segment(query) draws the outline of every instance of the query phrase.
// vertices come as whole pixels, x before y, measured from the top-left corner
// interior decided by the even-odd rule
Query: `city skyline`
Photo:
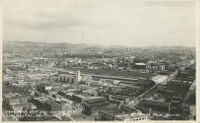
[[[5,42],[3,46],[2,83],[2,120],[5,121],[91,121],[140,121],[169,120],[190,120],[196,121],[196,61],[194,48],[180,47],[150,47],[144,48],[104,47],[99,47],[95,46],[91,47],[87,45],[73,45],[61,43],[53,44],[48,43],[26,42]]]
[[[58,0],[54,1],[45,1],[47,0],[39,1],[23,1],[25,0],[11,1],[9,0],[4,2],[3,37],[4,40],[13,41],[33,41],[38,42],[61,43],[76,43],[109,45],[118,45],[138,47],[144,46],[173,46],[195,46],[195,1],[190,0],[180,1],[155,1],[151,0],[135,1],[129,1],[123,2],[120,0],[113,2],[112,0],[106,1],[92,1],[88,0],[82,1],[70,1],[72,0],[62,1]],[[20,16],[16,14],[20,12]]]

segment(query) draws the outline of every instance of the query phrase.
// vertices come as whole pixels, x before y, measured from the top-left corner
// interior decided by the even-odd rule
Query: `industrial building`
[[[83,110],[82,112],[87,115],[90,115],[96,111],[100,110],[104,108],[110,104],[111,103],[108,103],[104,97],[92,97],[86,100],[84,100],[83,104],[82,102]]]
[[[142,100],[139,102],[139,106],[140,106],[147,109],[147,110],[152,109],[150,110],[154,111],[152,110],[160,112],[165,112],[166,113],[170,111],[170,103],[168,102],[162,102],[151,100]]]
[[[59,74],[58,81],[63,82],[69,83],[72,84],[76,83],[81,81],[81,78],[80,71],[76,71],[76,74],[75,75],[67,74]]]

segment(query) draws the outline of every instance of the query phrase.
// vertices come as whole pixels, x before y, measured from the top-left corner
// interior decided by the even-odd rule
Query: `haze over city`
[[[86,0],[82,1],[66,0],[56,0],[52,1],[42,0],[19,0],[15,1],[9,0],[4,1],[3,37],[4,41],[29,41],[44,42],[59,43],[57,42],[74,43],[99,44],[106,45],[144,46],[159,45],[163,46],[174,45],[195,46],[195,2],[191,0],[183,1],[164,1],[144,0],[140,1],[132,0],[125,0],[127,1],[119,0],[115,1],[111,0]]]

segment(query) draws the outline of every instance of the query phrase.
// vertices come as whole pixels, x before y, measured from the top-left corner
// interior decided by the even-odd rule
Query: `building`
[[[26,102],[12,106],[13,111],[16,113],[18,113],[16,112],[24,113],[19,111],[35,110],[36,108],[36,106],[34,104],[27,102]],[[23,114],[21,115],[23,118]],[[20,116],[20,115],[19,114],[19,116]]]
[[[170,111],[170,103],[168,102],[163,102],[151,100],[141,100],[139,103],[139,107],[143,107],[140,109],[145,109],[145,111],[148,111],[150,109],[153,111],[165,112],[166,113]]]
[[[83,108],[83,111],[82,112],[86,115],[90,115],[96,111],[100,110],[107,107],[110,103],[108,103],[104,97],[91,97],[91,98],[84,100],[82,104]]]
[[[28,97],[23,96],[17,93],[9,93],[3,96],[3,103],[4,103],[10,107],[11,109],[15,109],[13,108],[17,106],[15,105],[21,105],[19,104],[27,103],[28,99]]]
[[[54,101],[45,97],[36,97],[38,98],[34,98],[30,101],[38,108],[36,109],[47,111],[60,111],[62,108],[62,104],[60,102]]]
[[[82,103],[86,98],[85,96],[81,95],[72,95],[72,100],[78,102],[78,103]]]
[[[53,86],[48,84],[39,84],[41,85],[37,85],[37,90],[43,93],[47,93],[45,94],[49,93],[50,90],[52,90]]]
[[[136,121],[147,120],[148,118],[149,117],[145,114],[141,113],[130,113],[132,114],[127,114],[119,115],[115,116],[118,118],[116,119],[121,119],[125,121]]]
[[[49,105],[45,102],[49,101],[49,99],[45,97],[36,97],[38,98],[34,98],[31,100],[31,104],[32,103],[36,106],[38,110],[42,110],[46,111],[51,109],[50,105]]]
[[[75,82],[76,78],[74,75],[63,74],[59,74],[59,76],[58,81],[63,82],[69,83],[73,84]]]
[[[26,97],[24,97],[17,93],[9,93],[4,96],[4,101],[9,103],[11,105],[19,104],[27,101],[29,99]]]
[[[51,90],[52,90],[53,86],[49,85],[45,85],[47,86],[44,86],[44,88],[46,91]]]
[[[135,56],[131,56],[129,57],[122,57],[122,62],[124,63],[128,63],[126,62],[133,64],[136,58]]]
[[[76,81],[79,82],[80,82],[81,78],[80,71],[76,71]]]
[[[41,65],[39,64],[43,65],[47,65],[48,64],[56,62],[55,61],[55,59],[51,58],[37,57],[36,57],[32,59],[32,62],[35,64]]]
[[[145,69],[146,68],[146,64],[141,62],[139,63],[135,63],[134,68],[139,69]]]
[[[25,82],[24,80],[19,80],[18,79],[17,84],[22,86],[29,85],[29,82]]]
[[[72,84],[77,83],[81,81],[81,78],[80,71],[76,71],[76,74],[74,75],[68,73],[64,74],[59,74],[58,81],[63,82],[69,83]]]
[[[119,120],[121,119],[117,119],[114,114],[104,111],[100,110],[99,113],[99,120],[104,121],[110,121]]]
[[[159,68],[160,66],[160,70],[164,71],[166,68],[167,67],[163,64],[160,64]]]
[[[17,64],[12,64],[8,66],[4,65],[7,66],[5,67],[12,71],[21,71],[28,70],[29,67],[27,65],[21,64],[19,64],[15,63]]]
[[[163,71],[166,70],[166,64],[152,61],[148,61],[146,64],[146,69],[151,70],[159,70]]]
[[[114,108],[116,109],[108,110],[109,109],[99,111],[99,120],[104,121],[137,121],[146,120],[148,119],[148,115],[146,115],[138,111],[129,109],[128,111],[127,109],[125,110],[121,108],[122,109],[118,109]]]
[[[92,75],[86,74],[85,74],[81,76],[81,80],[86,81],[91,81],[92,79]]]

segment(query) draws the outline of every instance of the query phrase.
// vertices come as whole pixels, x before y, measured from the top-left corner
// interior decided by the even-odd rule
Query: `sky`
[[[141,46],[151,46],[155,45],[160,46],[178,45],[185,46],[195,46],[195,2],[192,0],[4,0],[3,11],[3,41],[25,41],[46,42],[59,43],[57,42],[76,43],[96,44],[107,45]]]

